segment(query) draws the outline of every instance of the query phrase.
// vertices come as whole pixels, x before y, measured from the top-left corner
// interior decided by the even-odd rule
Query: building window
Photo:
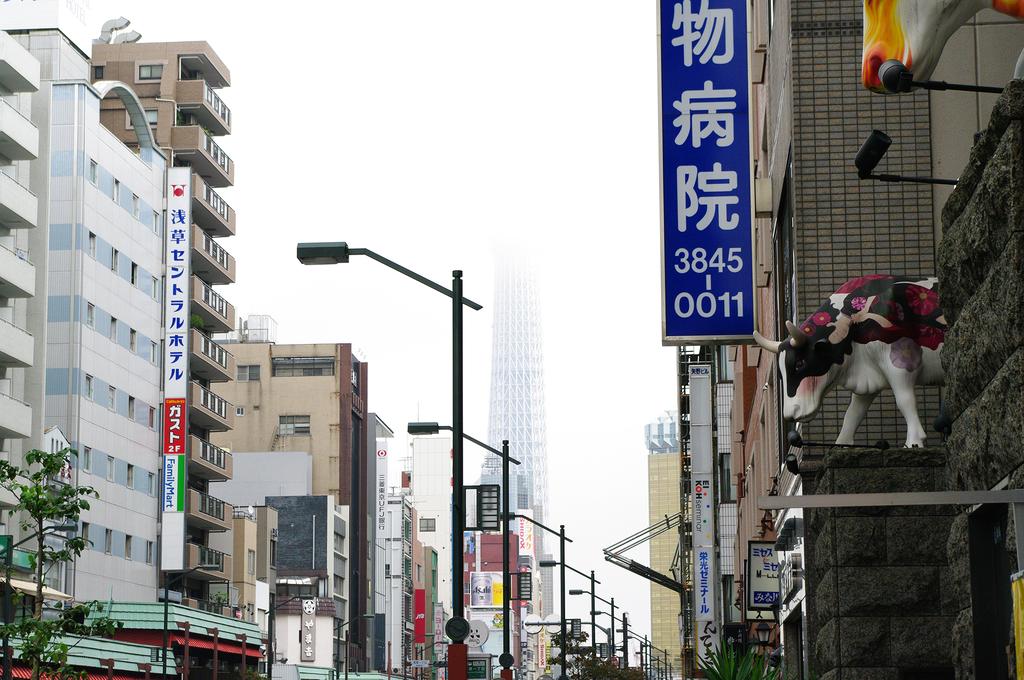
[[[81,537],[85,541],[86,548],[90,548],[90,543],[89,536],[90,526],[88,522],[82,522]]]
[[[97,238],[95,234],[89,231],[88,238],[88,242],[89,254],[92,258],[96,259],[97,249]]]
[[[243,417],[245,414],[245,410],[244,406],[236,406],[236,416],[239,417]]]
[[[151,295],[154,300],[160,300],[160,280],[154,276],[151,282]]]
[[[247,570],[249,575],[255,575],[256,571],[256,551],[251,549],[247,550]]]
[[[237,368],[237,375],[236,377],[237,381],[260,381],[260,365],[239,365]]]
[[[436,532],[436,519],[434,518],[421,517],[419,520],[419,532]]]
[[[132,262],[130,265],[130,281],[132,285],[138,285],[138,274],[139,268],[136,262]]]
[[[285,416],[283,415],[279,417],[279,434],[283,436],[296,435],[310,435],[310,415],[297,415]]]
[[[92,303],[87,303],[87,309],[86,322],[89,327],[95,328],[95,305]]]
[[[98,163],[94,160],[90,158],[89,165],[89,181],[94,185],[98,185]]]
[[[110,268],[114,273],[118,272],[118,267],[119,253],[117,249],[111,248],[111,259]]]
[[[85,395],[89,400],[94,399],[94,385],[93,376],[86,374],[85,379]]]
[[[154,541],[146,541],[146,549],[145,556],[147,564],[152,564],[154,555]]]
[[[360,394],[360,383],[359,379],[360,371],[360,363],[353,357],[351,365],[350,377],[351,381],[352,389],[355,394]]]
[[[160,213],[155,210],[152,214],[152,228],[155,233],[159,234],[161,233],[160,224]]]
[[[150,340],[150,351],[149,358],[150,362],[156,364],[158,361],[158,346],[156,342]]]
[[[111,529],[105,529],[104,542],[104,553],[109,555],[112,551],[113,533]]]
[[[163,64],[149,64],[147,65],[140,65],[138,68],[138,80],[161,80],[163,69]]]
[[[132,558],[132,538],[129,534],[125,536],[124,549],[125,559],[130,561]]]
[[[135,329],[129,329],[129,348],[133,353],[137,352],[137,338],[138,334]]]
[[[155,407],[150,406],[148,409],[148,427],[155,430],[156,424],[156,411]]]
[[[132,196],[132,212],[133,216],[137,219],[141,219],[140,205],[140,201],[138,195],[134,194]]]
[[[156,495],[155,484],[155,475],[151,472],[146,472],[146,492],[150,495]]]
[[[98,66],[93,66],[93,80],[100,80],[104,78],[104,66],[100,65]]]
[[[111,410],[116,411],[116,389],[112,386],[108,386],[108,391],[109,407]]]
[[[344,594],[344,580],[342,576],[338,575],[334,575],[333,579],[334,583],[334,593],[343,596]]]
[[[110,456],[107,456],[106,479],[108,481],[113,482],[115,478],[115,464],[116,462],[114,458]]]
[[[158,123],[158,110],[154,109],[147,109],[145,113],[147,121],[151,126],[156,126]]]
[[[134,421],[135,417],[136,409],[136,401],[133,396],[129,396],[128,401],[128,418]],[[128,486],[132,486],[132,482],[128,482]],[[130,471],[132,466],[129,466]]]
[[[109,324],[108,333],[108,338],[116,342],[117,340],[117,320],[115,317],[111,317]]]
[[[92,449],[88,446],[84,446],[82,453],[81,465],[81,469],[86,472],[91,472],[92,466]]]
[[[334,361],[333,357],[272,357],[272,377],[319,376],[331,376],[335,374]]]
[[[269,543],[269,558],[270,566],[276,566],[277,558],[276,560],[277,550],[277,541],[272,539],[271,539]]]
[[[113,180],[112,200],[116,203],[119,203],[120,193],[120,187],[121,185],[119,180],[115,179]]]

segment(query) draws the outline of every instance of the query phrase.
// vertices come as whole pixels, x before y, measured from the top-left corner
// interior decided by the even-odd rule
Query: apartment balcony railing
[[[233,428],[235,413],[231,404],[198,383],[193,382],[191,386],[191,407],[189,414],[190,420],[194,421],[199,427],[209,431],[226,431]]]
[[[210,569],[196,569],[195,578],[206,580],[222,580],[230,577],[232,564],[231,556],[203,545],[192,543],[187,543],[187,568],[192,569],[202,565],[209,565],[215,567]]]
[[[209,481],[224,481],[232,477],[233,469],[233,461],[231,453],[195,435],[190,436],[189,474],[197,478],[205,479]]]
[[[212,382],[226,382],[233,379],[236,371],[235,357],[219,344],[197,330],[193,328],[190,333],[190,369],[193,375]]]
[[[235,313],[234,307],[221,296],[213,290],[211,286],[197,276],[192,276],[192,312],[200,317],[203,322],[203,329],[209,333],[222,332],[229,332],[234,329]]]
[[[38,157],[39,137],[38,130],[31,120],[4,100],[0,99],[0,154],[10,160],[33,160]]]
[[[175,97],[179,113],[192,117],[200,125],[214,134],[219,135],[226,135],[231,133],[231,111],[205,80],[179,80],[176,84]]]
[[[9,394],[12,387],[11,379],[2,379],[0,383],[0,439],[10,438],[15,439],[28,438],[31,434],[32,409],[29,405]]]
[[[189,125],[187,120],[181,120],[186,124],[173,127],[171,133],[171,145],[175,152],[175,161],[189,166],[205,180],[208,185],[218,188],[234,185],[234,169],[232,160],[200,125]]]
[[[233,508],[231,504],[199,491],[188,488],[186,521],[198,527],[211,531],[225,531],[231,528]]]
[[[197,174],[193,174],[192,196],[193,202],[193,219],[200,227],[218,237],[231,236],[235,234],[235,212],[224,199]]]
[[[235,282],[235,259],[212,236],[197,225],[192,226],[192,251],[191,256],[192,272],[210,284],[227,284]]]
[[[0,368],[23,368],[32,366],[33,362],[34,347],[33,336],[25,330],[12,322],[3,318],[4,312],[8,313],[12,309],[4,306],[0,311]]]
[[[35,194],[4,172],[0,171],[0,226],[9,229],[26,229],[36,227],[38,219],[38,200]]]
[[[14,250],[0,243],[0,298],[20,298],[33,297],[35,290],[35,267],[29,260],[25,251]]]

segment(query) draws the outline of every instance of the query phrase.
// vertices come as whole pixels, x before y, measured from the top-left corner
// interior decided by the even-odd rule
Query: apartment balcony
[[[11,389],[11,381],[3,378],[0,382],[0,439],[15,438],[28,438],[31,434],[32,411],[30,406],[19,400],[10,396],[6,393]]]
[[[225,481],[231,478],[233,474],[233,461],[231,453],[212,444],[194,435],[190,435],[190,445],[188,475],[211,481]]]
[[[0,87],[11,92],[37,92],[40,84],[40,63],[32,54],[13,38],[5,33],[0,33]]]
[[[34,228],[37,223],[38,202],[36,195],[5,173],[0,172],[0,227],[11,229],[19,229]]]
[[[205,80],[179,80],[176,84],[175,97],[179,111],[190,115],[203,127],[216,135],[227,135],[231,133],[231,111],[219,97],[214,89],[209,86]]]
[[[234,379],[236,370],[234,357],[220,345],[194,328],[190,332],[190,360],[189,367],[193,375],[197,376],[205,380],[216,382],[226,382]]]
[[[27,258],[27,254],[22,251],[13,250],[0,244],[0,298],[25,298],[32,297],[35,292],[35,267]]]
[[[190,420],[194,422],[200,427],[209,431],[219,432],[231,430],[234,426],[235,415],[233,406],[225,400],[196,382],[191,382],[191,398],[189,414]]]
[[[234,182],[234,169],[233,162],[218,144],[199,125],[173,126],[171,134],[171,146],[174,150],[175,160],[183,160],[210,185],[216,188],[232,186]]]
[[[32,366],[34,350],[33,336],[22,328],[3,318],[4,311],[11,308],[0,308],[0,367],[12,367],[23,368]]]
[[[203,328],[209,333],[234,331],[235,313],[234,307],[212,289],[212,287],[198,277],[192,276],[192,313],[198,315],[203,321]]]
[[[232,517],[233,509],[232,505],[214,497],[190,488],[187,494],[186,523],[210,531],[227,531],[231,529],[233,521]]]
[[[5,101],[0,100],[0,155],[12,160],[33,160],[38,157],[39,135],[38,130],[34,124],[20,112]]]
[[[199,580],[221,581],[230,580],[232,573],[232,556],[199,544],[187,543],[186,569],[190,570],[202,565],[216,565],[216,569],[198,569],[193,572],[192,578]]]
[[[218,237],[233,236],[236,231],[236,217],[234,211],[198,174],[193,173],[192,194],[193,220],[203,229]]]
[[[224,248],[220,246],[212,236],[194,224],[192,230],[192,247],[191,260],[192,272],[211,284],[226,284],[235,282],[235,259]]]

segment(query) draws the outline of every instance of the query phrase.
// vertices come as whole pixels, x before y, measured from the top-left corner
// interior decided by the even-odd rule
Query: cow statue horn
[[[777,354],[779,354],[781,342],[769,340],[763,336],[756,330],[753,333],[754,340],[760,347],[770,352]]]
[[[791,321],[787,320],[786,323],[786,327],[791,337],[791,344],[794,348],[799,347],[806,343],[808,339],[807,335]]]

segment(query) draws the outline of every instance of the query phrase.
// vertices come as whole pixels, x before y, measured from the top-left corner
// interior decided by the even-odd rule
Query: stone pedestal
[[[951,636],[956,608],[950,597],[946,547],[956,508],[945,506],[908,506],[891,508],[842,508],[804,511],[807,546],[807,579],[810,595],[812,627],[815,631],[812,667],[823,680],[905,680],[911,678],[952,678]],[[881,452],[874,449],[834,449],[824,456],[810,493],[927,492],[945,490],[945,449],[898,449]]]

